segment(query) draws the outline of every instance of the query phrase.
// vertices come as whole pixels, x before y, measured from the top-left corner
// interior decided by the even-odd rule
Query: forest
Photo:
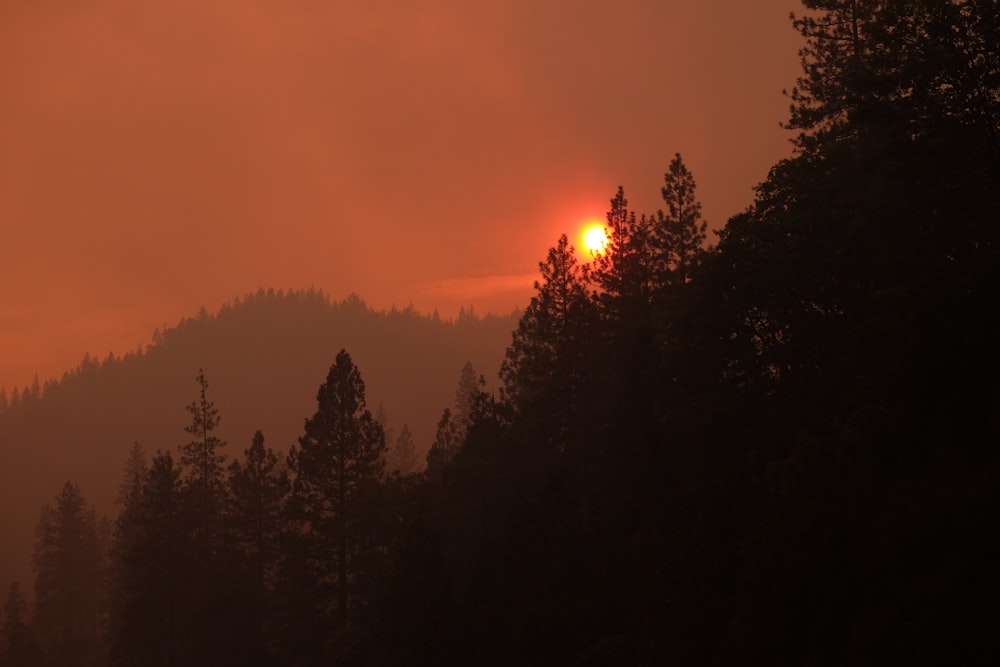
[[[293,446],[276,448],[264,432],[225,443],[210,373],[189,371],[185,437],[177,448],[148,451],[138,443],[117,463],[117,516],[102,517],[73,478],[46,491],[33,549],[34,581],[10,583],[3,604],[1,665],[328,665],[998,664],[1000,597],[1000,315],[994,303],[1000,284],[1000,12],[997,0],[804,0],[805,13],[791,19],[803,38],[801,76],[789,93],[793,155],[773,166],[748,209],[732,217],[710,243],[693,175],[678,154],[667,164],[658,212],[632,211],[621,187],[609,201],[606,249],[584,263],[563,235],[542,259],[534,296],[509,336],[495,391],[469,364],[459,373],[453,404],[438,414],[432,445],[422,461],[401,431],[393,437],[366,398],[365,370],[348,349],[328,349],[327,374],[307,389],[315,398]],[[20,397],[0,418],[27,409]]]
[[[385,431],[389,445],[395,445],[405,426],[420,463],[433,441],[442,408],[453,403],[456,385],[467,363],[472,374],[496,375],[518,315],[480,316],[466,308],[453,320],[419,313],[412,307],[375,310],[353,295],[337,302],[317,290],[261,290],[230,301],[210,315],[206,309],[173,325],[155,329],[150,345],[101,359],[88,356],[60,378],[0,392],[0,521],[3,548],[0,552],[0,582],[35,580],[31,556],[40,507],[49,503],[67,479],[80,486],[93,510],[113,518],[121,508],[116,504],[122,464],[136,441],[148,452],[172,450],[191,438],[182,429],[191,419],[185,407],[194,397],[194,378],[201,367],[212,384],[210,395],[222,416],[215,435],[235,445],[227,451],[232,457],[250,443],[257,429],[266,434],[269,445],[284,453],[298,438],[337,349],[346,348],[364,372],[367,402]]]

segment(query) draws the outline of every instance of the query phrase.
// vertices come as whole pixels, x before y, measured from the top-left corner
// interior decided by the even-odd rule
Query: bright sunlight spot
[[[593,254],[602,253],[608,244],[608,238],[603,224],[596,223],[587,227],[584,233],[584,246]]]

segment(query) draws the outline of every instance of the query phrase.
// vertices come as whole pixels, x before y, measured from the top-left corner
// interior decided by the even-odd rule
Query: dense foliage
[[[198,466],[159,453],[148,468],[131,456],[111,556],[110,621],[101,637],[114,664],[455,664],[996,664],[1000,493],[1000,318],[991,298],[1000,288],[1000,8],[995,0],[805,0],[809,14],[793,20],[805,39],[802,78],[791,94],[796,153],[773,168],[749,209],[728,221],[714,249],[706,249],[693,176],[677,155],[665,175],[664,212],[635,214],[620,189],[611,201],[606,252],[582,266],[564,236],[540,265],[541,279],[508,348],[499,397],[486,392],[470,367],[462,370],[456,404],[444,411],[424,474],[386,467],[385,428],[366,411],[360,374],[345,351],[337,356],[304,434],[283,466],[257,437],[220,492],[219,541],[209,550],[195,544],[203,517],[189,516]],[[80,638],[48,618],[40,596],[30,629],[16,587],[7,601],[8,654],[52,662]],[[51,512],[40,530],[38,582],[58,600],[61,570]],[[57,510],[94,535],[77,490],[69,484],[57,500]],[[25,632],[34,629],[42,653],[33,652]],[[64,548],[98,549],[91,538]]]
[[[123,357],[88,358],[58,381],[48,381],[16,391],[17,401],[5,400],[0,389],[0,525],[3,531],[0,552],[0,582],[21,581],[29,598],[31,591],[33,538],[39,507],[49,502],[67,479],[77,483],[98,513],[117,514],[116,497],[120,482],[120,468],[133,442],[139,441],[148,452],[171,451],[178,464],[184,455],[180,447],[200,438],[180,430],[195,418],[185,407],[199,400],[192,379],[201,367],[212,384],[210,392],[222,418],[211,435],[231,444],[220,449],[232,458],[250,443],[256,430],[266,434],[268,445],[284,455],[302,433],[303,420],[315,406],[316,390],[338,350],[345,347],[364,372],[370,406],[387,415],[395,436],[386,440],[392,454],[402,425],[407,425],[412,450],[404,462],[409,472],[418,468],[432,442],[441,409],[455,396],[455,373],[467,360],[492,376],[499,367],[518,316],[478,316],[467,309],[451,320],[417,312],[414,308],[374,310],[355,296],[337,302],[318,291],[261,290],[224,305],[216,314],[205,313],[157,331],[152,343]],[[216,485],[219,472],[209,471]]]

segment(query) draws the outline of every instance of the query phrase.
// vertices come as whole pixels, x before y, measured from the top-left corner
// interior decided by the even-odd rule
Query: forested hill
[[[331,305],[317,295],[263,296],[170,330],[144,355],[76,373],[3,419],[5,447],[16,426],[24,436],[0,463],[0,507],[34,517],[45,501],[55,507],[39,531],[33,617],[16,585],[7,590],[6,643],[28,657],[32,631],[40,659],[6,664],[71,665],[436,665],[1000,665],[996,623],[1000,593],[1000,309],[1000,28],[998,0],[804,1],[802,76],[791,94],[795,154],[773,167],[747,210],[729,219],[710,248],[693,175],[678,154],[667,164],[659,212],[634,211],[619,187],[607,215],[608,247],[584,266],[564,234],[540,264],[540,280],[511,337],[509,320],[444,323],[406,313],[373,314],[356,302]],[[456,420],[441,416],[423,473],[398,474],[382,465],[387,440],[361,402],[386,405],[392,425],[410,421],[425,447],[429,424],[462,388]],[[127,484],[112,537],[103,539],[87,508],[105,504],[120,479]],[[497,396],[480,391],[461,364],[468,359],[490,377],[506,344]],[[135,454],[123,475],[125,448],[137,437],[151,450],[186,444],[179,457]],[[198,367],[204,367],[210,389],[189,414]],[[235,464],[223,470],[215,436],[228,440]],[[301,429],[305,435],[287,459],[275,453]],[[245,452],[254,427],[271,439]],[[29,539],[8,553],[31,553]],[[58,447],[38,449],[41,433]]]
[[[262,430],[269,446],[283,452],[301,435],[304,420],[315,411],[317,390],[340,348],[348,348],[365,378],[371,412],[383,408],[390,436],[408,424],[420,461],[430,446],[441,410],[452,405],[463,365],[468,361],[492,383],[518,317],[477,316],[466,311],[453,321],[417,313],[413,308],[376,312],[355,295],[336,303],[319,291],[259,291],[224,306],[217,314],[202,312],[154,335],[151,344],[142,351],[100,361],[88,357],[75,369],[35,391],[21,390],[14,406],[10,387],[0,405],[0,520],[3,547],[0,551],[0,581],[31,580],[28,567],[39,509],[66,480],[73,479],[103,513],[118,514],[112,505],[131,443],[138,440],[147,451],[175,450],[192,438],[182,429],[191,422],[186,407],[199,396],[195,378],[202,367],[209,385],[209,397],[220,409],[219,435],[230,444],[225,453],[234,458],[250,445],[255,430]]]

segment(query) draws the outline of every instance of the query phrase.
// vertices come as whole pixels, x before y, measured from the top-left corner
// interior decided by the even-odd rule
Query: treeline
[[[381,577],[389,571],[403,525],[412,515],[414,491],[423,478],[407,425],[391,445],[386,443],[387,427],[367,409],[364,383],[348,352],[342,350],[318,391],[316,413],[305,422],[305,432],[286,457],[277,455],[258,430],[243,455],[230,459],[216,431],[222,417],[208,395],[208,380],[199,372],[197,399],[188,406],[190,440],[175,454],[158,450],[150,461],[141,445],[135,442],[125,463],[117,500],[121,510],[113,523],[99,517],[77,484],[66,482],[53,504],[42,509],[33,553],[35,609],[29,620],[25,593],[17,582],[9,587],[5,608],[5,665],[306,664],[343,658],[363,645]],[[434,444],[428,456],[428,475],[438,477],[456,453],[481,408],[483,381],[468,362],[460,375],[453,406],[443,410]]]
[[[791,95],[796,155],[774,166],[749,209],[729,220],[715,249],[707,250],[693,176],[678,155],[665,172],[662,212],[638,214],[619,189],[608,212],[609,246],[591,263],[581,265],[564,237],[548,253],[539,283],[508,347],[498,395],[470,387],[468,422],[444,414],[426,472],[404,476],[385,470],[385,434],[364,404],[363,384],[349,354],[338,355],[317,395],[316,409],[284,464],[258,443],[227,471],[209,446],[213,407],[203,399],[192,404],[192,444],[178,463],[162,452],[136,480],[142,521],[165,521],[132,544],[161,540],[122,558],[122,512],[111,548],[112,578],[140,573],[121,589],[135,605],[122,614],[112,585],[105,645],[114,664],[672,664],[995,664],[1000,656],[993,620],[997,617],[1000,495],[1000,351],[998,224],[1000,220],[1000,14],[996,0],[805,1],[809,15],[793,19],[804,37],[802,77]],[[268,501],[267,539],[241,533],[235,478],[253,468]],[[6,616],[14,638],[32,630],[17,611]],[[123,618],[136,625],[131,633],[114,631]],[[15,589],[6,607],[24,610]]]
[[[270,445],[284,454],[301,433],[303,419],[314,404],[315,392],[338,349],[347,348],[365,373],[371,408],[389,428],[391,445],[405,423],[421,465],[434,438],[440,410],[454,397],[456,377],[466,360],[492,379],[499,368],[517,316],[480,316],[465,308],[455,320],[420,313],[412,308],[372,309],[356,296],[334,301],[318,290],[260,290],[228,303],[211,315],[206,311],[155,331],[150,344],[122,356],[89,357],[59,380],[42,382],[38,392],[20,390],[17,406],[0,411],[0,582],[31,581],[30,553],[39,507],[48,502],[67,479],[79,485],[98,512],[114,515],[120,464],[136,439],[150,452],[173,450],[184,440],[185,407],[191,396],[191,379],[201,367],[213,383],[213,399],[225,416],[219,427],[219,437],[234,443],[249,443],[256,429],[266,434]]]
[[[155,329],[149,345],[140,345],[134,350],[118,356],[110,352],[104,359],[86,354],[76,367],[64,373],[62,378],[50,378],[42,382],[37,373],[31,383],[23,386],[0,387],[0,414],[27,409],[43,398],[51,398],[65,391],[65,385],[72,385],[77,379],[91,375],[103,368],[133,364],[149,353],[159,355],[172,348],[192,346],[192,338],[208,335],[212,338],[232,338],[232,328],[266,327],[272,335],[281,329],[274,325],[292,321],[299,323],[320,313],[325,319],[335,321],[341,329],[359,329],[365,336],[387,322],[392,326],[419,331],[429,337],[436,327],[474,328],[495,320],[505,323],[511,316],[488,314],[481,316],[472,307],[460,309],[454,320],[442,318],[436,310],[428,316],[418,312],[412,305],[381,310],[372,309],[358,295],[353,294],[340,301],[331,300],[323,291],[314,288],[287,291],[261,288],[256,291],[226,302],[217,313],[211,313],[203,306],[195,317],[183,317],[175,326],[164,325]]]

